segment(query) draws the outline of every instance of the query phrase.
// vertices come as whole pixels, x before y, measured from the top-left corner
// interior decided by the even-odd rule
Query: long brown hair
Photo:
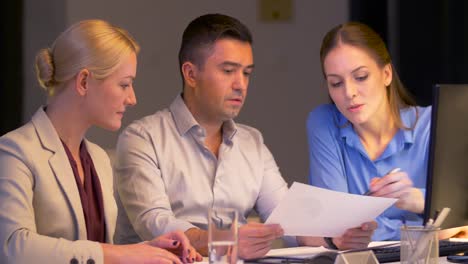
[[[324,64],[324,60],[329,53],[340,44],[347,44],[358,48],[364,51],[373,58],[379,67],[383,68],[385,65],[390,64],[392,71],[392,80],[390,84],[387,88],[387,96],[392,117],[398,128],[407,129],[413,129],[418,119],[418,113],[416,112],[417,119],[410,127],[406,127],[401,120],[400,109],[416,106],[416,103],[408,91],[401,82],[397,73],[392,64],[391,58],[384,42],[380,36],[376,32],[366,25],[358,22],[349,22],[339,25],[330,30],[323,39],[320,51],[320,56],[322,71],[325,77]]]

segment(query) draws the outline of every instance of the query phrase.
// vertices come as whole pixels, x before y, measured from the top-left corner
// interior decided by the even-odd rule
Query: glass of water
[[[208,225],[208,244],[209,264],[236,264],[238,251],[237,245],[238,237],[238,214],[235,209],[227,208],[214,208],[209,210]]]

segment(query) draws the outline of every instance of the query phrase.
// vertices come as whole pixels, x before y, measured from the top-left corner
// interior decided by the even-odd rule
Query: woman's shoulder
[[[322,126],[326,124],[333,124],[337,121],[340,115],[340,113],[336,106],[333,104],[324,104],[317,107],[309,113],[307,120],[307,124],[314,125],[319,124]]]
[[[425,125],[425,126],[430,124],[431,119],[432,107],[430,106],[409,106],[411,107],[404,108],[400,110],[400,114],[403,121],[405,125],[410,127],[414,126],[415,121],[416,122],[416,126]]]
[[[0,137],[0,149],[4,150],[8,149],[10,150],[14,149],[19,150],[26,147],[31,147],[31,143],[37,141],[37,138],[34,127],[30,121],[24,125],[16,129],[11,131]]]

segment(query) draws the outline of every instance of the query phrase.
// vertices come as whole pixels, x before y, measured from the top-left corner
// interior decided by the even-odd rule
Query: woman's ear
[[[87,69],[82,69],[77,75],[75,79],[75,88],[78,94],[82,96],[85,96],[88,90],[90,73]]]
[[[387,87],[391,84],[393,76],[393,67],[391,63],[387,63],[389,64],[385,65],[383,70],[384,72],[384,81],[385,87]]]
[[[187,61],[183,65],[182,63],[181,69],[183,76],[185,84],[190,87],[195,87],[196,85],[197,79],[196,81],[197,74],[197,70],[198,70],[197,66],[192,63]]]

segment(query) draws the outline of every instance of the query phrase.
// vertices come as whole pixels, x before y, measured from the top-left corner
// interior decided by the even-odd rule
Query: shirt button
[[[78,260],[74,257],[70,260],[70,264],[79,264]]]

